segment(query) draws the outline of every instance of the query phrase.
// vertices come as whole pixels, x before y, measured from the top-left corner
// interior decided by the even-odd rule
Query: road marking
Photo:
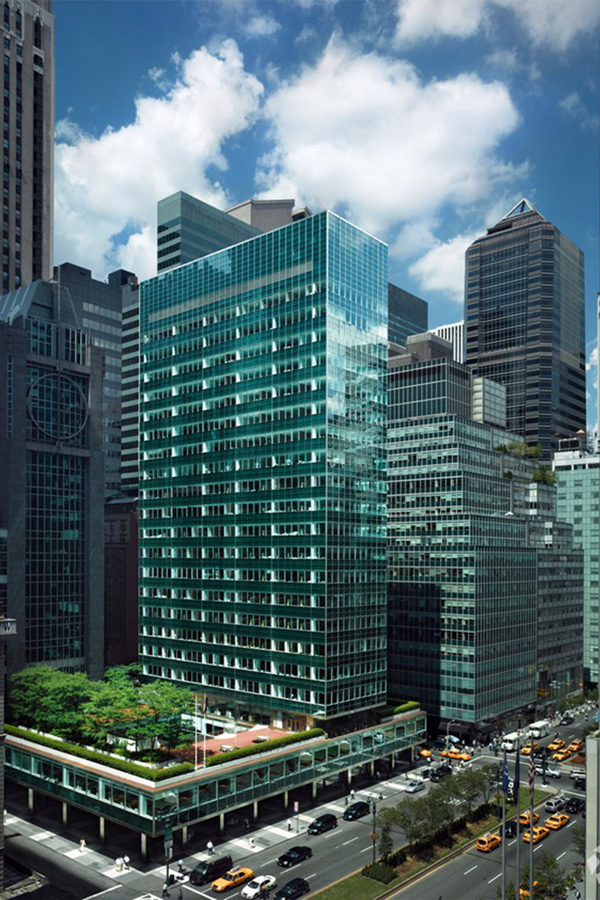
[[[557,861],[561,859],[562,857],[566,855],[567,851],[562,852],[560,855],[556,857]]]
[[[359,852],[362,852],[360,853],[366,852],[372,849],[371,847],[367,847]]]
[[[509,846],[511,846],[517,842],[517,839],[515,839],[511,841],[508,845]]]
[[[475,870],[478,866],[476,865],[474,866],[462,874],[466,875]]]
[[[355,841],[359,839],[359,837],[357,836],[343,843],[344,846]]]
[[[207,898],[207,900],[213,900],[213,898],[209,895],[203,892],[196,889],[190,885],[186,883],[186,890],[189,890],[198,895],[202,897]]]
[[[501,871],[499,874],[495,876],[489,881],[488,880],[488,884],[490,884],[494,881],[503,876]]]
[[[307,879],[310,878],[316,877],[317,873],[316,872],[306,876]]]
[[[566,826],[569,828],[576,824],[576,820],[574,820]]]
[[[540,844],[540,846],[535,847],[533,852],[537,852],[537,850],[542,849]]]

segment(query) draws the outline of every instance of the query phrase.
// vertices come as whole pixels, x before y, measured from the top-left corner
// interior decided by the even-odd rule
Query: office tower
[[[0,297],[0,356],[6,388],[0,394],[0,526],[8,531],[8,614],[17,621],[17,635],[8,648],[9,672],[34,664],[47,664],[70,670],[86,670],[95,678],[103,672],[103,554],[102,351],[92,346],[80,326],[68,292],[46,282],[39,281]]]
[[[557,479],[557,500],[559,517],[573,526],[574,543],[583,549],[584,569],[584,644],[583,657],[584,679],[587,684],[598,684],[600,629],[600,454],[587,454],[581,437],[559,442],[559,451],[554,455],[553,469]]]
[[[138,627],[138,533],[137,498],[120,497],[109,499],[105,504],[105,632],[104,641],[106,666],[127,665],[137,661]]]
[[[223,709],[296,728],[312,720],[359,715],[386,700],[386,536],[385,471],[387,300],[387,246],[328,211],[253,238],[158,276],[141,284],[141,329],[140,658],[145,675],[187,683]]]
[[[15,0],[4,3],[2,16],[4,53],[3,82],[3,187],[2,272],[0,294],[40,278],[49,278],[51,273],[53,240],[53,157],[54,135],[54,26],[51,0]]]
[[[530,445],[540,444],[545,458],[549,457],[558,440],[586,427],[584,310],[584,261],[582,252],[526,200],[522,200],[496,225],[469,247],[466,253],[466,361],[476,373],[505,384],[507,388],[507,428]]]
[[[122,328],[124,292],[128,292],[130,283],[136,284],[136,276],[121,269],[111,273],[107,282],[93,279],[90,270],[70,263],[65,263],[54,268],[54,278],[63,289],[68,291],[81,328],[89,334],[94,345],[104,350],[103,410],[102,417],[105,478],[105,493],[109,495],[119,493],[121,489],[122,380]]]
[[[392,696],[416,696],[431,715],[445,722],[455,720],[466,726],[501,720],[536,702],[539,690],[543,702],[558,702],[558,692],[546,694],[548,684],[574,685],[582,640],[581,587],[582,568],[581,553],[572,549],[570,528],[557,522],[552,504],[553,488],[537,479],[549,479],[545,469],[526,455],[524,446],[501,427],[504,387],[472,375],[470,369],[452,358],[452,345],[435,335],[409,337],[405,352],[389,360],[388,412],[389,691]]]
[[[453,348],[453,358],[462,363],[464,360],[464,324],[462,320],[461,321],[445,325],[438,326],[434,328],[430,329],[431,333],[443,338],[451,343]]]
[[[123,493],[138,495],[139,485],[139,392],[140,369],[139,288],[137,281],[130,280],[123,290],[122,333],[122,346],[121,351],[122,361],[121,460],[121,489]]]
[[[307,207],[295,209],[295,199],[276,199],[262,200],[250,199],[225,210],[226,214],[256,228],[261,232],[270,231],[311,215],[311,210]]]
[[[420,334],[427,330],[428,318],[428,306],[426,302],[390,282],[388,286],[388,340],[400,346],[404,346],[409,335]]]

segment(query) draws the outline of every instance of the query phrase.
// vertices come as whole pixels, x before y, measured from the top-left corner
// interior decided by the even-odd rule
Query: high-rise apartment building
[[[450,342],[453,348],[453,358],[462,363],[464,360],[464,323],[461,319],[461,321],[449,324],[443,325],[430,329],[431,333],[436,335]]]
[[[391,283],[388,286],[388,340],[400,346],[404,346],[409,335],[420,334],[427,331],[428,319],[428,307],[427,302]]]
[[[297,728],[312,720],[359,714],[386,701],[386,470],[387,246],[330,212],[322,212],[162,274],[141,284],[141,330],[140,659],[146,675],[191,685],[223,709]]]
[[[559,450],[554,456],[553,467],[557,480],[557,497],[559,517],[573,526],[574,543],[583,549],[584,569],[584,646],[583,657],[584,679],[587,684],[598,684],[600,633],[600,455],[587,454],[577,439],[559,443]]]
[[[51,0],[12,0],[3,3],[2,14],[3,54],[3,187],[2,266],[0,294],[40,278],[49,278],[51,274],[53,241],[53,158],[54,136],[54,23]]]
[[[560,682],[564,693],[575,686],[579,675],[582,643],[582,563],[580,551],[573,550],[570,527],[556,521],[552,485],[538,485],[537,479],[547,477],[538,461],[525,457],[524,448],[502,426],[504,387],[477,376],[452,358],[452,345],[435,335],[409,337],[406,353],[390,357],[388,393],[389,690],[392,696],[416,696],[434,718],[474,725],[487,720],[497,722],[538,701],[559,700],[559,694],[546,691]]]
[[[466,361],[476,373],[504,384],[507,389],[507,429],[531,445],[540,444],[547,459],[561,437],[568,437],[586,426],[584,303],[584,261],[582,252],[526,200],[522,200],[496,225],[469,247],[466,253],[465,309]]]
[[[51,283],[37,281],[0,298],[0,355],[4,388],[0,394],[0,528],[7,529],[7,613],[17,622],[17,635],[8,648],[9,673],[32,664],[46,664],[70,670],[86,670],[95,678],[103,673],[103,514],[102,389],[103,355],[82,330],[68,292]]]

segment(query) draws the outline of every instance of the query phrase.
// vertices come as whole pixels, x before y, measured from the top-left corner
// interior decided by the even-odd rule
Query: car
[[[579,790],[585,791],[586,789],[586,783],[585,779],[577,778],[574,781],[574,787]]]
[[[476,844],[476,849],[483,852],[490,852],[502,844],[500,835],[492,834],[488,833],[477,839]]]
[[[560,726],[569,726],[574,723],[574,719],[571,715],[566,715],[559,722]]]
[[[546,802],[544,807],[545,811],[552,814],[563,810],[566,802],[562,797],[558,796],[552,798]]]
[[[294,878],[280,889],[275,895],[274,900],[295,900],[310,892],[310,884],[303,878]]]
[[[417,749],[417,755],[423,758],[428,759],[432,756],[432,751],[425,746],[418,746]]]
[[[254,876],[254,871],[248,867],[234,867],[212,883],[212,890],[216,892],[223,892],[243,884]]]
[[[441,766],[436,769],[432,770],[430,777],[431,782],[439,782],[443,778],[448,776],[452,774],[452,770],[447,766]]]
[[[578,752],[583,746],[583,741],[580,739],[575,739],[569,744],[567,748],[569,752],[574,753]]]
[[[504,830],[504,836],[508,838],[514,838],[517,834],[517,824],[515,820],[510,820],[505,823]]]
[[[570,816],[564,813],[556,813],[548,818],[544,823],[544,827],[553,830],[559,830],[570,822]]]
[[[190,884],[201,886],[210,883],[233,867],[233,861],[231,855],[225,855],[199,862],[190,872],[189,878]]]
[[[565,748],[561,750],[557,751],[552,754],[551,759],[560,762],[564,761],[570,758],[571,752]]]
[[[546,765],[545,770],[545,776],[553,778],[558,779],[562,777],[562,772],[559,768],[548,765]],[[544,766],[538,763],[535,767],[536,773],[540,775],[544,775]]]
[[[455,760],[464,761],[471,761],[471,755],[466,752],[461,750],[457,748],[452,748],[447,750],[442,751],[441,756],[444,757]]]
[[[307,846],[294,846],[280,856],[277,860],[277,865],[281,867],[290,867],[307,859],[312,857],[312,849]]]
[[[423,790],[425,786],[423,782],[415,780],[414,781],[410,781],[406,787],[406,793],[415,793]]]
[[[368,803],[364,801],[358,801],[348,806],[344,812],[342,818],[347,821],[352,821],[368,815],[370,812],[370,807]]]
[[[337,818],[334,814],[322,814],[310,823],[307,829],[307,832],[312,835],[318,835],[337,827],[338,823]]]
[[[536,751],[539,749],[539,745],[537,741],[531,741],[524,745],[520,752],[524,755],[531,755],[531,753]]]
[[[537,750],[534,750],[533,753],[534,758],[541,759],[546,758],[548,754],[548,750],[544,747],[542,747]]]
[[[530,812],[528,811],[520,814],[519,818],[519,822],[520,826],[524,826],[528,827],[531,823],[530,816]],[[534,811],[533,818],[534,825],[540,819],[540,815]]]
[[[545,826],[534,826],[531,830],[524,832],[522,836],[522,841],[529,843],[531,842],[535,844],[547,837],[550,832]]]
[[[266,891],[270,891],[277,885],[276,877],[271,875],[258,875],[251,880],[242,890],[241,895],[244,900],[260,900],[264,895]]]
[[[561,739],[554,739],[548,746],[549,751],[559,751],[565,747],[565,741]]]
[[[573,767],[570,772],[569,777],[574,780],[580,780],[585,781],[586,777],[586,772],[585,768],[581,767]]]
[[[572,797],[567,800],[565,807],[565,812],[572,814],[578,814],[584,811],[586,806],[585,800],[581,798],[577,797]]]

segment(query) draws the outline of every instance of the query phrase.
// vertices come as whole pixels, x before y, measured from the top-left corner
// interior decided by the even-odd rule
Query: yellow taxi
[[[572,753],[579,751],[583,746],[583,741],[579,739],[574,739],[569,745],[567,749]]]
[[[528,826],[531,824],[530,819],[530,812],[528,811],[520,814],[519,818],[519,822],[521,826]],[[534,824],[540,819],[540,815],[534,811],[533,818],[533,822]]]
[[[423,758],[427,759],[431,757],[432,753],[428,748],[419,746],[417,749],[417,755]]]
[[[476,849],[483,852],[490,852],[501,844],[501,837],[498,835],[488,833],[479,838],[476,843]]]
[[[523,833],[522,838],[523,841],[529,843],[531,842],[535,844],[545,838],[550,834],[549,829],[543,826],[534,826],[531,830]]]
[[[549,744],[548,749],[551,751],[556,751],[560,750],[565,747],[565,742],[561,739],[555,739]]]
[[[563,749],[558,751],[557,751],[552,754],[551,759],[560,762],[567,760],[571,757],[571,752],[567,749]]]
[[[538,750],[540,745],[536,741],[525,744],[520,752],[524,755],[531,755],[532,752]]]
[[[546,820],[543,827],[553,830],[558,830],[560,829],[569,823],[571,817],[567,814],[563,813],[555,813]]]
[[[466,762],[470,761],[472,757],[466,751],[462,751],[457,749],[451,749],[442,751],[441,756],[447,758]]]
[[[520,900],[528,900],[531,896],[529,890],[521,887],[519,894]],[[539,882],[535,879],[533,883],[534,888],[539,885]]]
[[[218,879],[212,883],[212,889],[216,892],[224,892],[230,889],[238,886],[246,882],[254,876],[254,871],[248,867],[234,867]]]

